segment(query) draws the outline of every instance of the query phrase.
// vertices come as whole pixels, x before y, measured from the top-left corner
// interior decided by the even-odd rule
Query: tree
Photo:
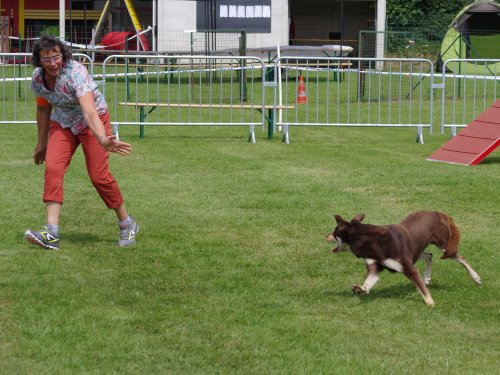
[[[411,27],[425,28],[434,33],[443,34],[458,12],[466,5],[470,4],[472,0],[449,0],[445,1],[425,0],[387,0],[387,24],[388,28],[398,28],[396,29]]]

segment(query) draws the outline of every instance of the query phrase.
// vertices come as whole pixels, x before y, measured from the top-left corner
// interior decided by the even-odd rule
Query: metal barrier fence
[[[0,124],[4,123],[13,124],[35,123],[35,101],[32,93],[30,89],[32,71],[34,67],[30,64],[31,54],[25,53],[2,53],[0,56],[1,65],[0,63]]]
[[[289,143],[289,127],[294,126],[342,126],[413,127],[417,128],[417,141],[423,143],[423,128],[428,128],[432,131],[433,92],[432,88],[433,74],[433,63],[426,59],[401,59],[319,58],[286,57],[277,59],[275,63],[275,70],[280,72],[285,78],[282,82],[275,76],[275,84],[280,87],[276,90],[275,104],[297,102],[293,111],[285,111],[279,115],[276,124],[278,128],[283,127],[283,142]],[[300,90],[305,91],[306,99],[297,97]]]
[[[444,62],[441,77],[441,84],[438,88],[442,89],[441,96],[441,131],[443,134],[446,128],[450,128],[452,136],[456,134],[457,127],[462,127],[487,109],[500,95],[500,60],[488,59],[452,59]]]
[[[35,124],[35,99],[30,87],[33,70],[30,53],[0,53],[0,124]],[[84,54],[73,54],[74,58],[87,65],[90,73],[92,74],[94,68],[92,59],[88,56]]]
[[[106,58],[103,63],[104,93],[110,108],[111,120],[117,132],[120,125],[140,125],[140,136],[144,137],[145,125],[176,126],[180,125],[191,126],[249,126],[249,141],[255,142],[254,126],[265,124],[267,111],[272,114],[275,109],[271,100],[266,104],[265,85],[265,69],[262,60],[254,57],[162,55],[113,55]]]
[[[268,127],[267,138],[272,139],[276,130],[283,130],[282,139],[288,144],[290,127],[301,126],[415,127],[417,131],[417,141],[423,142],[423,128],[433,132],[433,124],[439,124],[442,134],[448,127],[454,135],[457,128],[465,126],[499,98],[500,60],[450,60],[443,63],[443,73],[434,74],[433,63],[425,59],[368,59],[341,57],[284,57],[267,66],[258,57],[242,56],[225,56],[113,55],[106,58],[102,65],[96,65],[87,54],[74,54],[75,58],[86,64],[96,80],[102,79],[102,90],[106,97],[115,131],[122,125],[136,125],[143,138],[146,125],[249,126],[249,141],[255,142],[255,126]],[[30,87],[33,68],[30,64],[31,53],[0,53],[0,124],[35,124],[35,102]]]

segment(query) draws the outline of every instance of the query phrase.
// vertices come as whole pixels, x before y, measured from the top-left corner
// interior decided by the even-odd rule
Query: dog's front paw
[[[368,290],[365,287],[361,286],[354,284],[356,285],[352,285],[352,289],[353,293],[360,295],[364,295],[368,294]]]

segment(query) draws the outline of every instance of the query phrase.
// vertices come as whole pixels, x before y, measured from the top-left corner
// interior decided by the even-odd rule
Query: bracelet
[[[101,146],[103,144],[101,143],[103,138],[105,137],[103,136],[98,136],[98,142]]]

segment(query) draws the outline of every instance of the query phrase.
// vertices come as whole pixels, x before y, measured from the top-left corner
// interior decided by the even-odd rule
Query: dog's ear
[[[338,225],[340,223],[345,223],[346,221],[339,215],[335,215],[334,217]]]
[[[353,223],[358,223],[362,221],[364,219],[365,215],[364,213],[361,213],[357,215],[350,221]]]

